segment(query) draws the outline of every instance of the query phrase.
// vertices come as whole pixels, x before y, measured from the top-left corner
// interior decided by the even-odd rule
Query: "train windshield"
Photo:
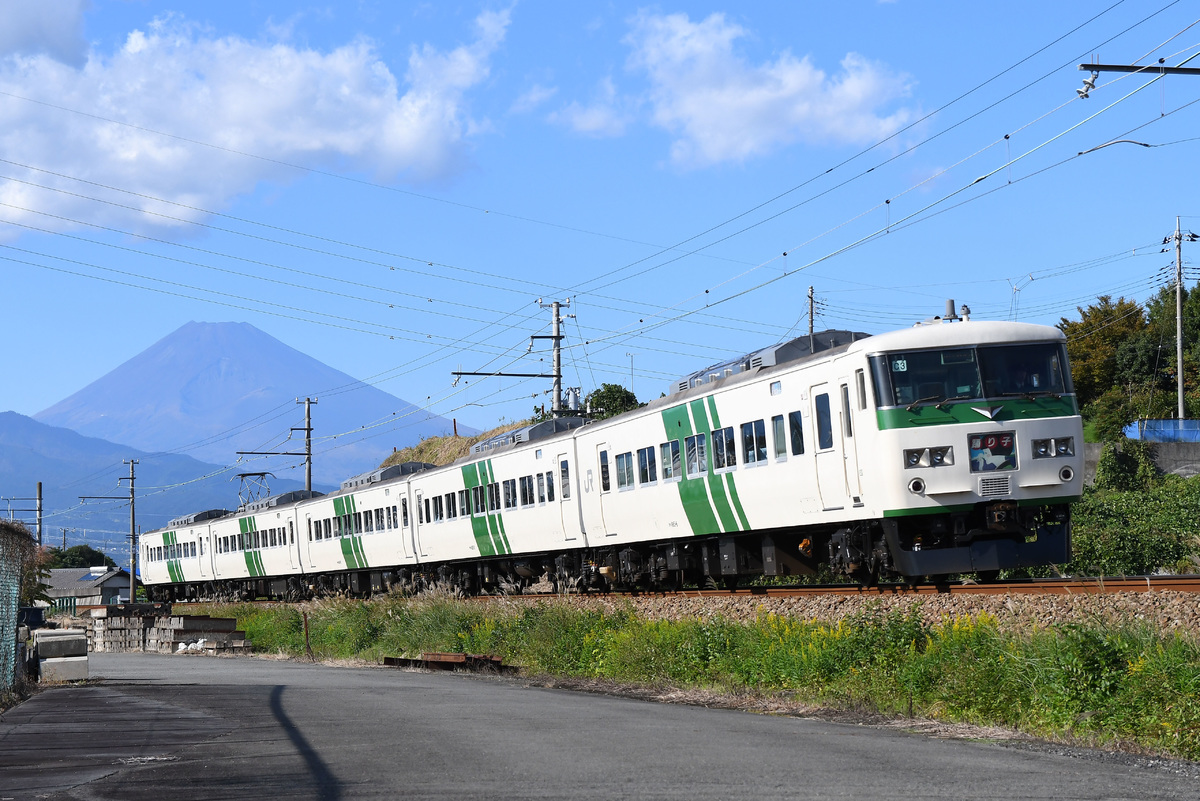
[[[872,356],[870,361],[878,406],[915,406],[926,403],[1019,396],[1060,395],[1072,392],[1067,371],[1065,350],[1060,343],[1014,344],[897,352]]]

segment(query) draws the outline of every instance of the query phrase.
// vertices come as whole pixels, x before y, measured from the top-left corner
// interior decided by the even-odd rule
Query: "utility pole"
[[[814,289],[811,285],[808,289],[809,322],[808,331],[810,343],[810,353],[815,352],[815,345],[813,341],[814,329]]]
[[[1182,298],[1182,284],[1183,280],[1180,217],[1177,215],[1177,227],[1174,235],[1176,254],[1176,340],[1178,419],[1182,421],[1185,417],[1183,370],[1184,372],[1183,351],[1182,320],[1183,303]]]
[[[552,335],[534,335],[530,337],[530,350],[532,350],[534,340],[541,339],[552,340],[553,354],[552,358],[553,372],[549,374],[539,373],[509,373],[500,371],[490,372],[478,372],[452,371],[456,384],[459,377],[470,376],[533,378],[553,378],[553,395],[552,414],[555,419],[563,414],[561,359],[561,321],[575,316],[567,314],[565,318],[560,314],[562,307],[570,307],[570,299],[546,304],[539,298],[537,302],[541,308],[552,310]]]
[[[136,602],[136,560],[137,548],[135,502],[135,465],[139,463],[137,459],[123,460],[123,462],[129,464],[130,471],[129,478],[130,525],[129,542],[130,566],[130,579],[129,602],[132,606]],[[123,478],[118,480],[126,480]]]
[[[37,511],[37,535],[38,547],[41,548],[43,544],[43,502],[42,481],[37,483],[36,503]]]
[[[312,429],[311,420],[311,405],[319,402],[317,398],[306,398],[304,402],[305,406],[305,424],[303,428],[289,428],[293,432],[303,430],[305,434],[305,452],[235,452],[239,455],[292,456],[305,456],[305,490],[311,494],[312,488],[312,481],[311,474],[312,464],[311,433]],[[269,475],[266,473],[260,474],[240,474],[243,475]],[[297,398],[296,403],[302,402]]]

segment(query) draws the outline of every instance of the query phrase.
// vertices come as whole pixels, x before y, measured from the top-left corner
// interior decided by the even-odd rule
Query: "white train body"
[[[808,337],[698,374],[643,408],[601,422],[553,421],[528,430],[529,439],[499,445],[445,467],[412,464],[354,478],[332,495],[288,494],[233,513],[207,512],[142,536],[142,580],[158,597],[281,596],[341,590],[361,593],[419,581],[444,580],[470,591],[526,584],[541,577],[593,586],[665,586],[691,581],[734,583],[740,576],[810,572],[821,562],[866,581],[887,573],[913,576],[1002,570],[1069,559],[1069,504],[1081,493],[1083,434],[1059,330],[1027,324],[971,321],[934,323],[872,337],[833,331],[812,355]]]

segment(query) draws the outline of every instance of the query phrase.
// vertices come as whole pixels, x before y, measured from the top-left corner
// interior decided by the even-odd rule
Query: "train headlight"
[[[954,464],[953,451],[952,446],[939,446],[941,447],[908,449],[904,450],[904,462],[906,468],[950,466]]]
[[[930,449],[930,461],[933,466],[946,466],[954,464],[953,451],[952,446],[944,446]]]
[[[1075,455],[1073,436],[1050,439],[1032,440],[1033,457],[1036,459],[1062,457],[1070,457]]]

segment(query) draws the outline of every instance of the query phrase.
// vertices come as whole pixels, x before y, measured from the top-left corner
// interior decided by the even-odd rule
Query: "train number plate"
[[[1014,432],[1004,431],[990,433],[969,435],[969,451],[971,472],[982,472],[1000,470],[1013,470],[1017,468],[1016,438]]]

